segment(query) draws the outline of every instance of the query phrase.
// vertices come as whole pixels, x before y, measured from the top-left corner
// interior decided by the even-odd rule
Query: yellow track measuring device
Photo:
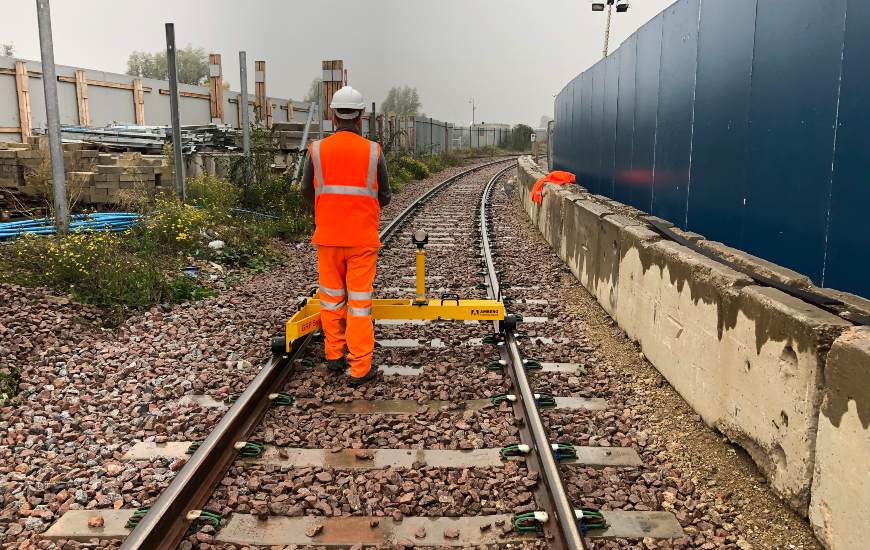
[[[372,306],[372,319],[415,320],[459,320],[504,321],[505,317],[504,305],[501,301],[486,299],[461,299],[456,295],[445,295],[439,298],[428,298],[426,294],[425,273],[425,246],[428,242],[428,236],[425,231],[416,231],[411,238],[416,248],[416,296],[412,299],[374,299]],[[312,297],[306,300],[286,324],[284,337],[276,337],[273,341],[273,354],[284,354],[289,352],[294,341],[321,328],[320,315],[320,299]]]

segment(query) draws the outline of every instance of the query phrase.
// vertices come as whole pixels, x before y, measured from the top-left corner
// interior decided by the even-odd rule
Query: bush
[[[162,271],[157,263],[131,253],[127,248],[121,235],[112,233],[75,232],[65,237],[39,237],[28,235],[22,237],[14,243],[15,251],[9,255],[0,275],[0,280],[27,285],[43,285],[68,293],[81,302],[110,307],[119,305],[137,308],[145,308],[166,298],[168,289]]]
[[[131,232],[134,239],[138,241],[138,247],[143,253],[164,256],[173,256],[191,252],[202,242],[202,234],[206,227],[214,224],[216,220],[228,218],[228,214],[216,215],[213,211],[185,204],[183,205],[172,199],[157,199],[154,210],[149,213],[145,223],[135,228]]]
[[[187,204],[223,213],[228,213],[234,208],[239,206],[242,192],[240,188],[228,181],[214,176],[202,175],[187,181]]]
[[[409,155],[404,155],[397,158],[397,167],[401,170],[406,172],[414,179],[424,179],[430,176],[431,172],[428,166],[420,160]]]

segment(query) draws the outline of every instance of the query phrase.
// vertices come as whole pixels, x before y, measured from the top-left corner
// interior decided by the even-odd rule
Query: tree
[[[315,102],[315,103],[319,102],[320,87],[322,80],[321,78],[314,78],[311,82],[307,93],[304,99],[304,102],[309,103]]]
[[[12,57],[15,55],[15,47],[13,43],[4,43],[0,45],[0,50],[3,56]]]
[[[180,83],[195,85],[201,85],[207,81],[209,74],[207,52],[202,48],[194,48],[190,45],[176,51],[178,78]],[[127,71],[128,75],[161,80],[168,80],[168,66],[165,50],[151,53],[140,51],[134,51],[128,56]]]
[[[546,129],[548,126],[549,122],[553,120],[553,118],[549,116],[545,115],[543,115],[540,120],[540,122],[538,128],[542,128]]]
[[[524,124],[516,124],[511,130],[509,141],[507,145],[510,149],[517,151],[525,151],[531,149],[531,139],[530,137],[533,132],[532,128]]]
[[[406,85],[401,87],[392,87],[389,91],[386,98],[382,103],[380,112],[403,116],[423,116],[421,109],[422,106],[416,89]]]

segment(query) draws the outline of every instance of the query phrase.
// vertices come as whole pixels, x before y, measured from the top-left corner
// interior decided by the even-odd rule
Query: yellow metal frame
[[[482,321],[503,320],[505,313],[503,302],[493,300],[459,300],[457,299],[429,299],[425,305],[417,305],[410,299],[374,299],[372,306],[372,319],[411,320],[477,320]],[[316,298],[309,298],[304,306],[286,322],[286,340],[288,353],[294,340],[321,328],[320,313],[320,300]]]
[[[372,305],[372,319],[413,320],[458,320],[503,321],[505,316],[504,303],[494,300],[467,300],[448,298],[427,299],[425,283],[425,252],[422,246],[418,246],[416,257],[416,295],[413,300],[403,299],[374,299]],[[286,351],[290,352],[293,341],[321,328],[320,313],[320,300],[316,298],[308,298],[306,302],[286,323]]]

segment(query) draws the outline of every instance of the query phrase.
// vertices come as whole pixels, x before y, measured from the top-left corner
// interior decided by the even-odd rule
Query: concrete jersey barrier
[[[809,518],[820,541],[829,548],[857,550],[870,538],[870,397],[870,328],[854,328],[846,320],[774,288],[761,286],[746,275],[661,236],[649,228],[642,211],[588,192],[583,187],[546,185],[540,207],[529,198],[534,181],[546,174],[528,156],[518,159],[518,192],[524,208],[547,242],[591,294],[641,348],[648,359],[706,422],[746,450],[767,478],[773,490],[795,510]],[[687,238],[743,267],[800,287],[810,286],[807,277],[694,234],[681,233]],[[858,308],[866,305],[853,297]]]

